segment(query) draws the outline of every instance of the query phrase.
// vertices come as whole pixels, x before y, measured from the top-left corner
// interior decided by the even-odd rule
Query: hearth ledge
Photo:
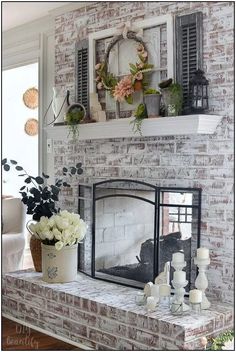
[[[141,131],[142,129],[142,137],[181,135],[212,134],[215,132],[216,128],[221,120],[223,116],[213,115],[205,115],[201,114],[199,115],[191,115],[168,117],[153,118],[145,119],[142,124]],[[104,122],[98,122],[94,123],[82,124],[79,129],[79,140],[107,139],[116,138],[140,138],[140,135],[133,132],[131,124],[129,123],[135,119],[133,117],[129,118],[117,119]],[[67,137],[68,133],[68,128],[64,125],[62,126],[56,126],[45,128],[48,137],[59,139]]]
[[[210,337],[214,336],[233,327],[234,318],[233,313],[233,307],[221,303],[213,304],[209,310],[205,311],[199,316],[186,315],[182,317],[174,316],[167,310],[160,310],[147,314],[145,308],[135,304],[134,296],[137,291],[136,289],[92,279],[80,273],[76,281],[65,284],[49,284],[42,281],[42,274],[29,269],[3,275],[2,282],[2,313],[9,318],[18,319],[23,325],[31,324],[31,328],[40,328],[46,333],[56,334],[58,338],[62,338],[96,350],[106,349],[113,350],[193,350],[200,349],[201,337],[205,336]]]

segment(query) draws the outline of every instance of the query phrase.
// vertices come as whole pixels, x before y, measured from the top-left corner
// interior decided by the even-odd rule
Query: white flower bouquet
[[[79,214],[71,213],[66,210],[64,210],[59,212],[59,213],[48,218],[43,215],[38,223],[28,225],[30,230],[43,244],[50,245],[55,245],[56,250],[60,250],[66,246],[71,246],[82,241],[85,236],[88,227],[86,223],[81,219]]]

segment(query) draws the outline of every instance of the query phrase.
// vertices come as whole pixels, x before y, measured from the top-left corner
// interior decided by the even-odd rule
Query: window
[[[33,109],[26,106],[23,101],[23,95],[27,89],[34,87],[38,88],[38,63],[31,64],[3,71],[2,76],[2,84],[3,88],[2,93],[2,145],[3,157],[15,160],[31,175],[38,175],[38,135],[28,135],[25,131],[25,125],[28,119],[34,119],[38,120],[38,108]],[[3,193],[8,195],[19,196],[19,190],[22,185],[22,180],[17,173],[13,171],[3,173]]]
[[[174,73],[173,60],[173,20],[171,15],[166,15],[133,23],[133,27],[142,29],[143,34],[143,38],[147,46],[149,54],[149,63],[153,63],[154,67],[151,74],[147,74],[150,87],[157,88],[158,83],[167,78],[172,78]],[[117,34],[117,29],[114,28],[89,34],[89,59],[90,85],[90,93],[96,92],[95,75],[94,65],[98,62],[103,60],[106,49],[113,36]],[[109,71],[120,77],[129,73],[129,63],[137,61],[136,43],[131,40],[124,40],[116,44],[112,50],[109,59]],[[114,100],[109,94],[104,91],[98,91],[99,100],[107,114],[107,118],[113,118],[115,114],[115,108],[116,104]],[[121,111],[121,117],[129,117],[137,105],[142,101],[142,95],[138,91],[134,96],[134,103],[131,105],[123,102],[120,107]]]

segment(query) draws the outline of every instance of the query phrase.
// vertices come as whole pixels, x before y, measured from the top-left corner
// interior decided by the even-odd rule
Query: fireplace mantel
[[[217,126],[223,117],[216,115],[206,115],[200,114],[198,115],[190,115],[169,117],[145,119],[142,124],[142,137],[181,135],[212,134],[215,132]],[[81,125],[79,129],[79,140],[120,138],[141,137],[138,133],[135,134],[132,130],[132,125],[129,124],[135,118],[131,117],[132,118],[117,119],[104,122],[90,123]],[[68,134],[68,127],[64,126],[55,126],[47,128],[47,138],[66,138]]]

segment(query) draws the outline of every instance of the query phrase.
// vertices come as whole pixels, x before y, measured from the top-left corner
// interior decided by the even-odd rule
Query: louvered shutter
[[[188,114],[188,102],[189,82],[192,78],[193,74],[198,68],[202,68],[203,37],[202,24],[202,19],[203,17],[202,12],[198,12],[192,14],[181,16],[176,17],[176,74],[177,82],[181,84],[183,88],[183,109],[184,113]]]
[[[82,40],[76,44],[76,85],[75,89],[76,93],[76,98],[77,102],[83,104],[85,107],[87,115],[89,114],[89,79],[88,58],[88,40],[84,39],[86,40]]]

